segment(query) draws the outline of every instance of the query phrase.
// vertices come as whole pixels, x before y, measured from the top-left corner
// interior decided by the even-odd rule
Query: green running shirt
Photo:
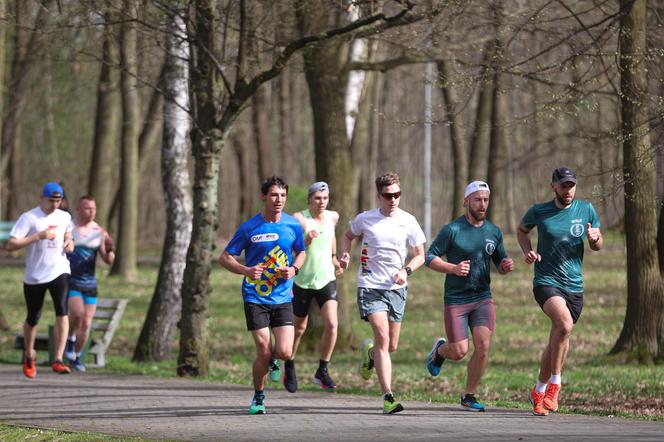
[[[444,300],[445,304],[465,304],[491,298],[490,285],[490,259],[498,267],[503,258],[507,258],[503,243],[503,237],[499,228],[487,219],[478,227],[471,225],[464,216],[460,216],[440,231],[427,252],[425,262],[427,267],[435,257],[446,255],[448,263],[457,264],[465,260],[470,260],[470,271],[467,276],[461,277],[451,273],[446,274]]]
[[[335,270],[332,258],[332,246],[334,238],[335,228],[330,212],[326,210],[323,212],[324,222],[322,225],[312,218],[311,212],[307,209],[301,212],[305,219],[306,227],[304,234],[305,238],[309,231],[316,229],[319,231],[319,236],[312,239],[311,243],[306,247],[306,259],[304,264],[295,277],[294,282],[301,288],[318,290],[322,288],[330,282],[336,279],[335,274]]]
[[[549,202],[534,205],[525,214],[522,221],[524,226],[529,229],[537,227],[538,237],[537,252],[541,255],[542,259],[534,264],[534,286],[553,286],[568,292],[577,293],[583,292],[582,263],[584,254],[584,241],[588,222],[593,227],[599,227],[600,223],[598,215],[591,203],[581,200],[574,200],[568,209],[561,209],[556,206],[553,199]]]

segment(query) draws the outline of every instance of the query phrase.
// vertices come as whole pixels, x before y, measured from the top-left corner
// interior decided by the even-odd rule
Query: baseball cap
[[[490,190],[489,186],[486,182],[482,181],[473,181],[466,186],[464,194],[464,198],[468,197],[470,195],[475,192],[480,191],[487,191],[490,195]]]
[[[560,167],[555,169],[552,176],[552,182],[554,183],[561,184],[567,182],[577,183],[577,180],[575,171],[569,168],[565,167]]]
[[[309,186],[308,191],[308,196],[310,196],[315,193],[325,191],[329,192],[329,187],[327,183],[323,181],[319,181],[314,183]]]
[[[42,195],[48,198],[63,198],[64,194],[64,191],[61,185],[55,182],[50,182],[45,184],[43,188]]]

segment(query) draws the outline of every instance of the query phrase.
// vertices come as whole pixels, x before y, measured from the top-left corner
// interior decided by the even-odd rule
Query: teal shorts
[[[85,305],[96,305],[97,303],[97,299],[96,294],[92,295],[87,294],[76,290],[70,290],[68,294],[69,298],[76,297],[82,297]]]

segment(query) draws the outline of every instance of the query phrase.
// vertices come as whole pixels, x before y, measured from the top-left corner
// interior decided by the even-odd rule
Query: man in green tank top
[[[343,274],[336,256],[335,227],[339,219],[338,212],[327,210],[329,199],[329,185],[324,182],[315,182],[308,188],[308,209],[293,214],[300,223],[304,232],[307,257],[303,266],[295,277],[293,289],[293,305],[295,332],[292,358],[285,361],[284,385],[287,391],[294,393],[298,386],[294,358],[302,337],[307,327],[309,307],[314,298],[320,309],[324,325],[324,329],[320,343],[321,351],[318,369],[314,375],[313,381],[325,389],[337,388],[329,374],[328,365],[337,339],[338,319],[338,306],[336,286],[336,276]]]
[[[554,200],[532,206],[525,214],[518,228],[517,237],[527,264],[534,264],[533,293],[538,304],[551,321],[551,330],[547,345],[542,355],[538,381],[531,391],[529,397],[535,415],[542,416],[558,409],[558,396],[561,385],[561,373],[569,346],[569,339],[574,326],[580,316],[583,305],[583,289],[582,266],[585,236],[591,249],[597,251],[603,247],[603,238],[599,228],[600,224],[598,215],[590,202],[575,199],[577,177],[574,171],[565,167],[560,167],[553,171],[551,187],[554,193]],[[537,252],[532,249],[530,232],[537,226],[538,238]]]
[[[486,407],[474,396],[478,391],[482,375],[488,364],[491,337],[495,328],[495,313],[490,286],[490,266],[492,261],[502,275],[513,271],[514,263],[506,254],[500,229],[486,218],[489,205],[490,191],[488,184],[482,181],[472,181],[466,188],[464,194],[465,214],[443,227],[429,248],[425,262],[430,269],[446,274],[444,294],[444,314],[447,339],[437,338],[427,359],[427,369],[432,376],[439,376],[444,359],[459,360],[465,357],[469,348],[469,329],[471,330],[474,352],[468,364],[466,386],[460,402],[462,410],[484,412]]]

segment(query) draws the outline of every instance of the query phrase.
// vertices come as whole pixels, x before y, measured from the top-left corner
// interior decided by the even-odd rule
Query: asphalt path
[[[27,379],[22,374],[20,365],[0,365],[0,423],[69,431],[82,431],[121,436],[138,436],[154,440],[235,441],[255,440],[286,441],[314,440],[375,441],[480,440],[503,441],[664,441],[664,423],[630,420],[619,418],[557,414],[546,417],[535,417],[527,410],[491,408],[483,414],[462,411],[455,405],[404,400],[405,411],[396,415],[383,416],[381,397],[356,396],[331,392],[301,392],[291,394],[274,384],[266,392],[267,415],[249,416],[247,412],[253,391],[248,387],[197,380],[118,375],[93,372],[58,375],[39,365],[36,379]]]

